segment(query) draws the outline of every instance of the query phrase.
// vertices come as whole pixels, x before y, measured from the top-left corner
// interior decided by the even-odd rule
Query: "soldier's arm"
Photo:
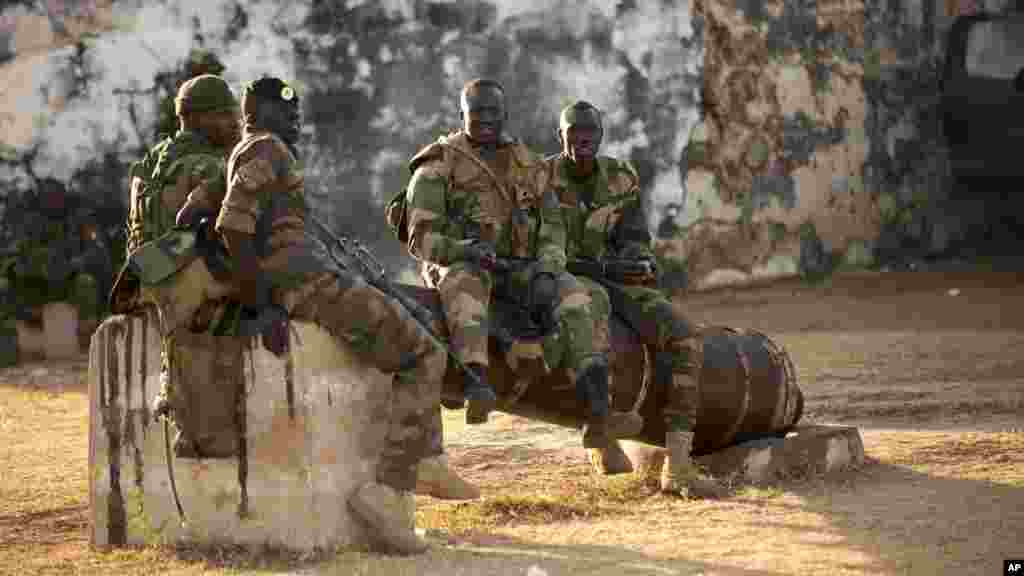
[[[226,194],[225,167],[222,159],[207,155],[200,155],[187,168],[186,173],[189,191],[183,206],[176,216],[176,223],[180,225],[188,225],[193,223],[196,218],[202,215],[217,215]]]
[[[615,223],[608,238],[610,252],[622,258],[633,259],[655,259],[651,244],[653,240],[649,232],[640,192],[638,174],[628,161],[618,161],[618,171],[612,176],[618,189],[624,191],[612,198],[616,208]]]
[[[215,229],[224,239],[234,264],[235,280],[241,302],[251,306],[261,306],[266,298],[256,245],[256,225],[267,205],[270,185],[280,176],[280,167],[271,141],[257,141],[238,158],[216,220]]]
[[[444,266],[448,266],[464,257],[467,241],[453,238],[445,233],[448,228],[449,216],[447,212],[446,199],[448,191],[448,181],[442,161],[430,161],[417,166],[407,188],[408,232],[408,250],[414,258]]]

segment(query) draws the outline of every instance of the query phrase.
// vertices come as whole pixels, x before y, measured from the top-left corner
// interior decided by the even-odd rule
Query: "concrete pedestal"
[[[805,425],[798,427],[784,438],[763,439],[739,444],[698,458],[698,462],[707,468],[712,475],[719,478],[731,478],[754,483],[764,483],[780,478],[837,471],[864,463],[864,448],[859,432],[856,427],[840,426]],[[606,473],[621,473],[635,470],[660,471],[666,452],[664,448],[633,441],[620,441],[620,450],[610,449],[611,454],[605,456],[605,461],[626,463],[598,470]]]
[[[76,307],[66,302],[52,302],[43,306],[41,311],[42,321],[42,329],[22,321],[16,322],[17,344],[19,352],[26,357],[36,357],[48,359],[66,359],[78,357],[81,352],[79,337],[79,315]]]
[[[92,337],[89,362],[90,438],[89,444],[91,541],[94,546],[179,542],[269,545],[301,551],[367,543],[366,527],[351,514],[346,501],[358,486],[373,477],[387,428],[391,378],[360,364],[316,325],[295,323],[290,356],[280,360],[256,344],[245,355],[247,387],[246,408],[246,457],[212,460],[172,458],[175,480],[188,524],[181,524],[171,492],[161,421],[153,421],[149,406],[159,388],[160,340],[153,318],[115,316],[105,321]],[[202,354],[201,338],[189,344]]]

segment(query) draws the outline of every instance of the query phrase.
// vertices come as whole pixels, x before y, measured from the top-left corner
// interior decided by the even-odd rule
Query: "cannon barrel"
[[[762,333],[717,326],[702,327],[704,363],[700,379],[700,401],[694,444],[694,455],[709,453],[740,442],[759,438],[784,436],[799,421],[803,410],[803,396],[795,380],[795,372],[788,354],[778,344]],[[662,413],[672,376],[668,364],[647,350],[630,327],[613,314],[610,325],[612,348],[612,404],[615,410],[636,410],[644,419],[644,427],[636,440],[664,447],[665,423]],[[490,337],[491,362],[487,374],[499,397],[499,411],[568,427],[580,427],[584,420],[583,409],[578,403],[573,385],[564,370],[555,370],[545,375],[513,372],[506,361],[496,337]],[[439,296],[436,290],[405,284],[396,284],[397,288],[410,295],[434,313],[434,329],[447,340]],[[462,376],[451,361],[443,387],[443,395],[448,399],[462,400]]]

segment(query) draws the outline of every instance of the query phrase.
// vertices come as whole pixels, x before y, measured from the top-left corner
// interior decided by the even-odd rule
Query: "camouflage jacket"
[[[179,131],[174,137],[164,140],[151,150],[143,160],[133,165],[131,173],[131,191],[128,224],[128,252],[132,251],[141,244],[160,236],[174,226],[176,214],[189,198],[201,200],[213,210],[218,206],[225,193],[225,158],[227,151],[222,148],[215,147],[198,134],[191,131]]]
[[[566,251],[570,259],[598,259],[609,257],[636,259],[654,257],[651,245],[652,241],[644,215],[637,173],[629,162],[605,156],[598,156],[595,173],[582,182],[569,176],[569,160],[562,155],[556,155],[545,159],[550,184],[558,198],[568,237]]]
[[[538,261],[538,271],[560,272],[565,266],[565,231],[555,197],[550,194],[543,165],[539,157],[517,140],[499,147],[496,161],[488,162],[480,158],[466,134],[457,132],[440,139],[417,153],[410,162],[412,177],[407,188],[409,252],[429,268],[437,268],[442,276],[443,269],[462,259],[466,247],[478,238],[493,243],[499,257],[527,258]],[[481,164],[486,164],[501,182],[500,186]]]
[[[228,229],[254,235],[256,248],[260,253],[261,266],[271,284],[280,288],[294,288],[310,274],[322,270],[310,264],[311,255],[314,250],[305,233],[305,223],[307,208],[304,192],[304,177],[301,164],[282,140],[272,133],[264,131],[246,132],[233,150],[227,164],[227,190],[214,228],[219,232]]]

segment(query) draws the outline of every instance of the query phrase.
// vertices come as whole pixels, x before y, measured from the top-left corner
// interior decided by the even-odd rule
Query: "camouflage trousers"
[[[545,361],[551,369],[562,367],[566,369],[571,379],[575,384],[576,376],[589,361],[602,356],[606,357],[610,350],[609,317],[611,307],[608,295],[600,284],[584,277],[563,273],[557,278],[558,290],[558,305],[555,310],[558,331],[545,337],[543,343]],[[444,453],[442,412],[439,404],[432,411],[426,423],[425,433],[429,442],[428,455],[435,456]],[[521,278],[507,291],[525,294],[525,280]],[[451,277],[450,270],[446,279]]]
[[[244,353],[250,344],[249,339],[230,336],[217,336],[180,330],[163,338],[161,344],[160,394],[168,404],[178,432],[175,442],[175,454],[180,457],[201,458],[228,458],[238,454],[239,444],[244,432],[239,429],[239,410],[243,409],[245,380]]]
[[[551,368],[560,366],[566,369],[572,382],[576,382],[576,376],[589,362],[601,357],[606,359],[610,350],[609,317],[611,309],[608,295],[601,285],[587,278],[574,276],[566,272],[557,276],[558,303],[555,309],[555,318],[558,328],[557,332],[546,337],[544,343],[545,360]]]
[[[458,262],[449,267],[443,278],[437,286],[452,351],[464,364],[473,364],[488,365],[488,313],[494,281],[491,274],[464,262]]]
[[[657,290],[641,286],[629,286],[618,284],[609,284],[609,290],[612,306],[617,314],[637,333],[641,342],[655,351],[657,355],[672,368],[672,383],[666,395],[666,402],[663,412],[667,422],[674,423],[672,427],[691,430],[695,428],[699,403],[699,378],[703,363],[702,339],[698,327],[687,319],[680,310],[674,308],[664,294]]]
[[[462,362],[488,365],[488,322],[492,291],[497,290],[502,297],[519,301],[524,306],[528,304],[525,295],[529,293],[529,274],[527,270],[510,273],[497,287],[491,274],[464,263],[457,263],[450,267],[438,287],[452,348]],[[571,379],[575,382],[575,374],[596,357],[606,355],[610,349],[608,317],[611,309],[608,297],[603,287],[592,281],[563,272],[556,277],[556,304],[553,318],[559,329],[546,337],[543,345],[546,364],[551,368],[562,367],[568,371]]]
[[[400,304],[359,277],[342,271],[315,275],[300,287],[280,293],[274,298],[288,310],[292,319],[316,323],[342,342],[359,358],[382,372],[394,375],[391,402],[390,420],[386,444],[377,471],[377,480],[398,490],[413,491],[416,484],[416,467],[420,459],[427,455],[430,441],[429,432],[433,409],[439,405],[442,381],[447,365],[446,353],[434,345],[427,334]]]

